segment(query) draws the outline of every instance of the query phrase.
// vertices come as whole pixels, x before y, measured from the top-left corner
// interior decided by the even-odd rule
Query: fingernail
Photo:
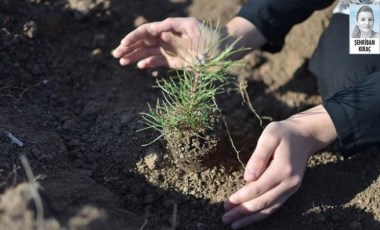
[[[146,67],[145,62],[141,61],[137,63],[137,67],[140,69],[142,69]]]
[[[120,59],[120,63],[121,65],[125,65],[129,64],[129,61],[125,59]]]

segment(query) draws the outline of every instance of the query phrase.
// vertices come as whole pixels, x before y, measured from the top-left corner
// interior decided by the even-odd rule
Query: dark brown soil
[[[143,127],[139,113],[147,110],[147,102],[153,104],[161,93],[153,87],[153,71],[140,71],[133,66],[122,68],[109,54],[124,35],[142,23],[164,19],[169,16],[193,16],[226,21],[236,13],[241,1],[195,0],[164,0],[159,2],[152,0],[137,1],[123,0],[0,0],[0,223],[1,229],[34,229],[36,209],[25,172],[19,157],[22,153],[27,157],[39,186],[39,193],[43,199],[45,229],[175,229],[230,229],[221,222],[222,202],[243,184],[242,169],[233,150],[229,152],[222,162],[200,173],[187,173],[176,166],[165,152],[161,142],[145,147],[141,146],[156,137],[156,132],[135,132]],[[264,221],[245,229],[380,229],[380,149],[373,148],[346,160],[333,150],[320,152],[312,157],[301,188],[276,214]],[[294,28],[289,35],[283,51],[274,55],[256,52],[244,58],[244,67],[231,73],[237,78],[248,80],[250,98],[259,114],[278,120],[320,103],[315,80],[306,70],[307,62],[318,40],[318,36],[327,25],[331,8],[315,14],[304,23]],[[217,99],[225,116],[242,161],[246,162],[254,148],[261,129],[235,88],[231,86],[230,94]],[[23,143],[22,147],[9,138],[9,132]],[[159,69],[158,75],[165,76],[167,71]]]

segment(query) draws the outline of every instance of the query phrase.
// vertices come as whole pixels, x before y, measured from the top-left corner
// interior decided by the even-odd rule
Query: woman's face
[[[360,31],[364,32],[368,32],[372,31],[372,30],[374,23],[374,17],[372,13],[370,12],[360,12],[358,16],[357,22],[358,28],[359,26]]]

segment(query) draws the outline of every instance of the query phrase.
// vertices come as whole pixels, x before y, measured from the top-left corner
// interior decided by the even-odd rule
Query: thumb
[[[256,180],[265,170],[267,166],[269,160],[272,156],[279,145],[280,143],[280,138],[277,137],[264,132],[259,139],[256,148],[248,162],[245,170],[244,177],[244,178],[247,182]]]

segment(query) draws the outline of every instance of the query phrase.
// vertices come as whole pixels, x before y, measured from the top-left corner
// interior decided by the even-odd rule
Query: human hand
[[[114,58],[120,58],[120,65],[126,65],[137,62],[137,66],[142,69],[150,67],[156,67],[163,66],[173,68],[182,68],[187,66],[187,63],[192,63],[194,58],[201,58],[202,52],[204,52],[209,45],[220,36],[197,19],[188,17],[189,18],[169,18],[163,21],[145,24],[137,28],[122,39],[120,44],[113,52]]]
[[[244,178],[247,182],[244,186],[235,193],[231,195],[224,205],[226,212],[223,216],[222,219],[225,224],[230,224],[232,228],[237,229],[261,220],[267,217],[280,208],[290,196],[294,194],[300,187],[308,161],[312,153],[317,151],[331,143],[337,136],[335,128],[329,116],[324,107],[320,105],[309,110],[295,115],[283,121],[277,122],[273,122],[267,126],[259,139],[257,146],[246,167]]]
[[[120,59],[120,65],[127,65],[137,62],[137,67],[142,69],[150,67],[157,67],[162,66],[179,69],[187,66],[196,59],[202,59],[205,54],[212,58],[216,56],[225,49],[233,45],[236,50],[246,48],[240,52],[237,52],[230,56],[230,60],[236,60],[241,58],[252,50],[260,47],[268,41],[251,22],[241,17],[235,17],[219,30],[212,29],[196,19],[188,17],[189,18],[169,18],[163,21],[144,24],[133,31],[123,38],[119,46],[113,52],[113,56]],[[222,43],[215,42],[219,40],[222,39]],[[208,52],[211,46],[213,50]]]

